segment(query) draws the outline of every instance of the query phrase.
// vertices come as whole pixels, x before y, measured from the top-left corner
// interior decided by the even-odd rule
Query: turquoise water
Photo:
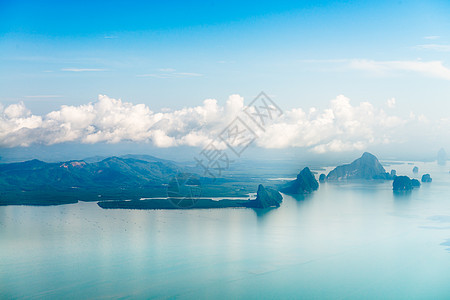
[[[83,203],[52,207],[0,206],[0,298],[108,298],[112,297],[197,299],[202,298],[240,298],[251,299],[274,298],[391,299],[450,299],[450,181],[449,166],[441,167],[433,163],[418,163],[420,174],[430,172],[434,181],[406,195],[394,195],[390,182],[377,184],[360,182],[354,183],[322,184],[317,192],[307,197],[296,199],[285,195],[281,208],[262,212],[246,209],[151,211],[127,210],[103,210],[94,203]],[[391,166],[401,174],[411,175],[412,165]]]

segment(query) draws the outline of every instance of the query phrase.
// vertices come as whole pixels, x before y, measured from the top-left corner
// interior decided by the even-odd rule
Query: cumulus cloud
[[[395,108],[396,104],[396,100],[395,98],[391,98],[387,100],[387,106],[390,108]]]
[[[327,108],[322,110],[311,108],[304,110],[298,107],[287,111],[261,131],[243,112],[244,100],[240,95],[231,95],[223,106],[214,99],[205,99],[201,105],[174,110],[167,109],[157,112],[152,111],[147,105],[127,102],[100,95],[96,102],[75,106],[63,105],[60,109],[41,116],[32,114],[23,103],[13,104],[6,107],[0,106],[0,147],[28,146],[35,143],[44,144],[54,144],[67,142],[96,143],[102,142],[115,143],[123,141],[148,142],[158,147],[173,147],[182,145],[203,147],[217,137],[220,132],[239,115],[259,135],[255,142],[258,147],[271,148],[303,147],[315,152],[361,150],[371,145],[390,143],[408,122],[425,121],[423,117],[413,117],[406,119],[391,115],[367,102],[352,105],[349,98],[341,95],[332,100]],[[391,99],[391,103],[395,104],[395,100]]]
[[[168,147],[180,145],[200,146],[206,143],[210,138],[210,133],[220,131],[226,122],[230,122],[235,112],[243,109],[243,98],[237,95],[230,96],[224,107],[218,105],[215,99],[206,99],[201,106],[183,108],[179,110],[163,112],[154,112],[147,106],[143,104],[134,104],[114,99],[101,94],[96,102],[78,106],[63,105],[59,110],[53,111],[43,116],[32,115],[23,103],[13,104],[4,108],[0,106],[0,145],[4,147],[28,146],[34,143],[52,144],[72,141],[86,143],[133,141],[137,142],[148,141],[159,147]]]
[[[387,114],[382,109],[378,109],[368,102],[363,102],[356,106],[351,105],[350,100],[346,97],[341,95],[330,102],[330,106],[326,109],[322,111],[311,109],[307,113],[301,109],[294,109],[285,113],[279,121],[269,126],[267,133],[258,140],[258,144],[263,147],[277,148],[294,147],[306,147],[311,149],[312,151],[321,153],[331,151],[336,151],[360,150],[370,145],[384,143],[390,139],[389,133],[395,128],[404,125],[406,121],[396,116],[391,116]]]

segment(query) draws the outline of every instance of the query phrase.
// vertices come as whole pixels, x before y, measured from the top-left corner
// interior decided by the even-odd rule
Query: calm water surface
[[[275,298],[392,299],[450,299],[450,166],[441,167],[433,163],[418,163],[420,174],[430,172],[434,181],[406,195],[395,195],[391,188],[392,182],[380,183],[325,183],[313,195],[297,199],[287,196],[279,209],[260,211],[244,209],[155,211],[133,210],[103,210],[94,203],[82,203],[54,207],[0,206],[0,298],[108,298],[112,297],[197,299],[202,298],[241,298],[252,299]],[[397,169],[399,174],[411,175],[412,164],[388,166]]]

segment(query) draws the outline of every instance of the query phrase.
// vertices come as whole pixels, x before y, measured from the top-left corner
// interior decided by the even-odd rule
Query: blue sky
[[[248,102],[263,89],[284,109],[315,107],[321,109],[327,108],[331,100],[342,94],[351,99],[354,106],[365,100],[379,107],[385,107],[388,100],[394,98],[396,114],[404,117],[421,113],[432,119],[445,118],[450,110],[450,17],[450,3],[446,1],[277,1],[242,2],[238,1],[150,1],[145,3],[137,1],[9,1],[1,0],[0,8],[0,102],[5,106],[22,101],[33,114],[43,115],[64,105],[82,105],[96,100],[99,94],[134,103],[145,103],[153,112],[165,108],[176,109],[201,105],[204,99],[213,98],[223,105],[231,94],[239,94]]]

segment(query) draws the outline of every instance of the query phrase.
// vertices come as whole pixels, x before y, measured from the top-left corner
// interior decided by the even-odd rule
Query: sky
[[[284,111],[283,116],[259,137],[255,145],[264,148],[300,148],[317,153],[360,151],[376,146],[395,147],[399,144],[408,145],[420,140],[423,150],[450,146],[450,1],[294,1],[225,1],[16,1],[0,0],[0,148],[48,145],[71,142],[84,144],[129,142],[148,143],[155,147],[203,146],[262,90]]]

